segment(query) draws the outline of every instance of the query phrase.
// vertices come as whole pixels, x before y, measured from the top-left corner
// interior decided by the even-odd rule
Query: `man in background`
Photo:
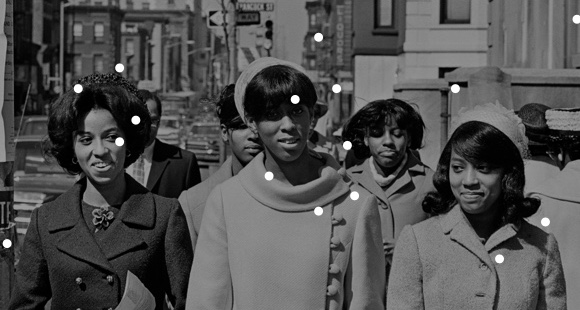
[[[153,193],[164,197],[173,198],[178,198],[182,191],[195,185],[201,182],[201,177],[196,157],[193,153],[162,142],[156,138],[162,114],[162,105],[160,100],[157,96],[146,90],[139,90],[139,94],[146,104],[151,116],[151,132],[148,143],[142,155],[131,165],[126,170],[132,177],[143,185]]]

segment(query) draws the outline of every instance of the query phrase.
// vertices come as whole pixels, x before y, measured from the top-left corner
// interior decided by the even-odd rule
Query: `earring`
[[[128,149],[127,151],[127,153],[126,157],[131,157],[131,153]]]
[[[78,163],[78,161],[76,157],[73,157],[72,160],[71,160],[74,165],[77,165]]]

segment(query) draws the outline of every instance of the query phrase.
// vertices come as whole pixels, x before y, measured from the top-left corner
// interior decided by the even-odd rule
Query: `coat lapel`
[[[98,266],[111,272],[115,272],[112,266],[108,261],[95,240],[93,235],[88,228],[80,210],[81,198],[81,194],[86,186],[86,178],[83,178],[73,185],[71,189],[59,197],[54,204],[55,209],[49,213],[48,226],[49,233],[61,235],[57,242],[56,247],[62,252],[87,263]]]
[[[372,160],[372,157],[370,157],[361,164],[350,168],[349,171],[349,175],[352,181],[360,185],[366,189],[374,195],[385,204],[389,205],[387,197],[382,189],[374,179],[370,170],[370,160]]]
[[[108,245],[103,251],[107,259],[111,260],[137,248],[146,246],[146,243],[141,233],[142,228],[149,229],[154,229],[156,214],[154,199],[152,194],[133,179],[126,178],[128,197],[121,207],[118,216],[119,221],[116,225],[112,225],[105,240]]]
[[[479,239],[473,229],[469,224],[459,205],[456,205],[446,214],[441,217],[441,225],[444,233],[449,235],[450,239],[458,243],[472,253],[489,266],[493,266],[489,253],[486,248]]]
[[[157,140],[155,145],[153,151],[152,163],[146,186],[148,190],[152,190],[152,189],[158,181],[166,167],[169,163],[169,158],[163,154],[163,146],[161,141]]]
[[[412,175],[425,174],[425,168],[417,158],[413,154],[410,150],[407,154],[408,158],[404,168],[401,170],[400,174],[390,186],[385,190],[386,197],[390,197],[396,193],[401,189],[409,184],[414,185],[412,181]]]

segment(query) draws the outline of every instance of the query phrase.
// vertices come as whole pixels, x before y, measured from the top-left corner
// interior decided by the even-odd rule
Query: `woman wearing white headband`
[[[217,187],[209,196],[202,222],[188,289],[187,309],[384,309],[385,270],[382,247],[380,223],[376,199],[338,172],[340,166],[331,156],[308,151],[307,144],[313,107],[317,99],[315,87],[300,67],[292,63],[272,58],[261,58],[251,64],[241,75],[236,83],[235,100],[239,113],[250,128],[261,137],[265,150],[257,156],[236,176]]]
[[[524,169],[523,158],[527,153],[527,142],[523,125],[515,113],[497,104],[488,104],[460,114],[458,125],[442,153],[434,179],[434,184],[438,192],[428,194],[423,203],[423,208],[434,216],[426,221],[403,228],[395,248],[388,290],[387,309],[566,309],[566,289],[557,242],[553,235],[544,232],[523,220],[538,209],[541,201],[531,198],[524,198]]]

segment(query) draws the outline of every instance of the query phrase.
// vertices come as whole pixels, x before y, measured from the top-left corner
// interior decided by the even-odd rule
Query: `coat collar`
[[[166,154],[168,145],[162,142],[155,138],[155,146],[153,150],[153,154],[151,167],[146,186],[150,190],[153,188],[160,178],[169,162],[170,155]]]
[[[447,213],[440,216],[440,224],[444,234],[449,235],[451,239],[458,243],[480,258],[482,261],[486,262],[489,266],[493,266],[489,253],[496,247],[516,235],[520,227],[511,223],[503,226],[491,235],[485,244],[481,242],[476,233],[468,221],[460,206],[457,204]]]
[[[60,196],[50,204],[51,211],[47,212],[48,222],[47,226],[49,233],[58,235],[57,249],[73,257],[101,267],[114,273],[113,267],[108,261],[135,248],[146,245],[137,227],[148,229],[154,228],[156,213],[153,195],[129,176],[125,175],[127,187],[126,200],[122,205],[116,219],[110,227],[110,232],[106,248],[101,248],[97,243],[92,232],[88,228],[81,212],[81,205],[82,195],[86,187],[87,178],[85,177],[75,183],[72,188]]]
[[[412,152],[408,152],[408,159],[406,164],[392,184],[385,191],[377,184],[372,175],[370,168],[371,161],[373,160],[372,156],[368,158],[361,164],[351,167],[348,171],[350,176],[354,182],[364,187],[379,199],[388,205],[388,198],[394,194],[399,190],[408,184],[412,183],[412,178],[417,175],[426,175],[426,168]]]

